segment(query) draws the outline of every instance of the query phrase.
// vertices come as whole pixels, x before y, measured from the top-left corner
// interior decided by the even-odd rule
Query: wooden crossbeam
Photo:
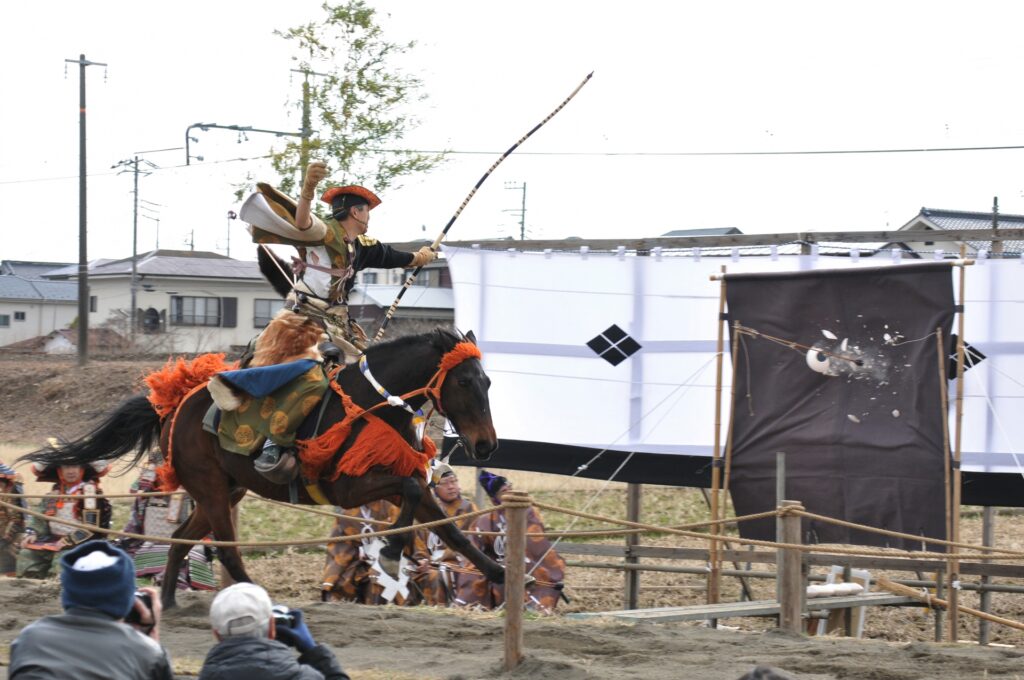
[[[780,612],[779,602],[771,600],[764,601],[706,604],[677,607],[642,609],[584,613],[569,613],[564,616],[574,619],[589,619],[599,617],[609,617],[637,622],[648,622],[653,623],[679,621],[695,621],[739,617],[777,617]],[[805,612],[865,606],[879,606],[917,604],[914,598],[886,593],[870,593],[861,595],[807,599]]]

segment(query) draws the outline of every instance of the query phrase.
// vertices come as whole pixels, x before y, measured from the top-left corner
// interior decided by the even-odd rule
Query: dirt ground
[[[526,661],[511,674],[502,672],[503,637],[500,617],[490,614],[461,614],[430,608],[409,609],[341,604],[303,604],[309,624],[317,640],[331,646],[355,680],[362,678],[436,678],[468,680],[501,677],[570,680],[586,678],[604,678],[734,680],[757,664],[770,664],[797,679],[906,680],[930,678],[961,678],[1018,679],[1024,676],[1024,652],[1015,649],[909,643],[893,643],[830,638],[809,639],[774,632],[713,631],[690,624],[626,625],[612,622],[578,623],[559,618],[527,621],[525,628]],[[206,620],[211,593],[184,594],[181,607],[169,613],[161,629],[161,640],[181,673],[197,670],[213,641]],[[58,589],[55,582],[37,583],[0,578],[0,645],[7,646],[23,624],[41,615],[57,612]]]
[[[845,678],[887,680],[946,677],[1024,679],[1024,633],[994,626],[991,639],[1003,646],[931,644],[935,620],[921,608],[875,608],[868,619],[867,640],[792,637],[773,631],[769,620],[735,619],[724,622],[743,630],[709,630],[693,623],[632,625],[609,621],[574,622],[558,616],[525,622],[526,662],[511,675],[502,674],[502,618],[497,614],[456,612],[427,608],[368,607],[317,602],[316,576],[324,560],[321,553],[291,553],[249,561],[250,572],[276,599],[305,609],[317,640],[331,644],[355,680],[518,677],[539,678],[691,678],[733,680],[757,664],[770,664],[799,679]],[[48,436],[78,437],[108,408],[141,387],[141,376],[162,365],[162,361],[97,361],[79,369],[73,359],[0,359],[0,451],[22,450],[42,444]],[[181,596],[181,607],[168,614],[161,636],[181,674],[196,672],[213,641],[206,622],[210,593],[187,593]],[[41,583],[0,578],[0,680],[4,679],[6,648],[23,626],[42,615],[59,612],[59,587],[55,579]],[[574,600],[564,611],[589,611],[619,608],[622,577],[618,571],[570,569],[566,585]],[[692,604],[703,600],[702,577],[676,574],[644,574],[645,606]],[[1013,514],[999,517],[997,545],[1024,550],[1024,518]],[[1024,596],[996,594],[993,613],[1024,621]],[[965,518],[964,540],[975,542],[980,535],[980,521]],[[755,598],[771,597],[773,581],[755,581]],[[961,620],[964,640],[976,637],[976,621]],[[963,593],[964,605],[977,606],[976,594]],[[651,539],[644,544],[671,545],[671,539]]]

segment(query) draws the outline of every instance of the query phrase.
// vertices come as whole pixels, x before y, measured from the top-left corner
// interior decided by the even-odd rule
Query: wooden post
[[[533,501],[527,492],[511,490],[503,494],[502,501],[506,506],[507,529],[505,579],[504,589],[505,595],[504,667],[507,672],[515,669],[523,659],[523,633],[522,626],[525,595],[525,581],[526,524],[527,512]]]
[[[640,569],[625,569],[624,574],[624,589],[623,608],[629,610],[638,608],[638,602],[640,575]],[[627,520],[631,522],[640,522],[642,490],[641,484],[629,483],[627,487]],[[625,541],[625,564],[636,564],[640,561],[633,553],[633,547],[639,544],[639,533],[626,534]]]
[[[943,632],[944,626],[944,610],[937,608],[933,609],[935,620],[934,642],[942,642],[944,636]],[[936,572],[935,578],[936,586],[936,598],[943,599],[945,595],[945,569],[939,567]]]
[[[783,452],[776,452],[776,492],[775,501],[776,507],[781,507],[786,496],[785,489],[785,483],[786,475],[785,468],[786,454]],[[783,529],[783,516],[776,516],[776,535],[781,537]]]
[[[778,599],[780,608],[778,628],[796,633],[803,633],[803,615],[806,592],[803,576],[803,551],[791,548],[779,548],[778,553]],[[783,515],[781,531],[777,539],[779,543],[797,544],[801,543],[801,517],[794,515]],[[781,507],[803,510],[803,506],[798,501],[784,500]]]
[[[488,505],[486,492],[479,480],[481,473],[485,471],[485,468],[479,468],[475,470],[474,477],[474,501],[478,508],[484,508]]]
[[[989,547],[994,546],[994,514],[992,506],[983,506],[982,545]],[[981,619],[979,623],[979,645],[989,645],[990,624],[989,620]],[[987,590],[981,590],[979,610],[987,614],[991,606],[991,592]],[[986,574],[981,576],[981,584],[986,587],[991,581],[991,577]],[[982,562],[989,562],[983,558]]]

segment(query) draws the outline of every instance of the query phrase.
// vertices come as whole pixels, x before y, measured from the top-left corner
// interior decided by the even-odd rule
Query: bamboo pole
[[[876,581],[877,585],[887,591],[916,599],[930,606],[948,609],[952,603],[918,590],[895,583],[884,577],[879,577]],[[1024,623],[986,613],[978,610],[962,606],[958,606],[959,611],[979,618],[983,620],[1001,624],[1019,630],[1024,630]],[[950,619],[954,618],[951,611]]]
[[[961,264],[959,279],[958,331],[957,344],[957,381],[955,438],[952,487],[952,533],[950,540],[958,543],[960,534],[961,480],[961,466],[964,378],[964,324],[965,278],[966,267]],[[953,559],[950,563],[949,581],[950,585],[949,598],[949,640],[954,643],[958,637],[959,608],[958,604],[959,572],[958,560]],[[960,255],[963,260],[966,255],[966,245],[961,245]]]
[[[942,415],[944,465],[945,518],[946,540],[952,540],[952,496],[950,440],[948,417],[948,385],[946,375],[946,362],[948,358],[944,350],[944,338],[941,327],[936,329],[938,369],[940,380],[940,396]],[[953,550],[951,546],[947,551]]]
[[[796,633],[803,632],[803,614],[806,591],[802,575],[803,559],[801,551],[791,548],[784,548],[778,550],[778,599],[780,607],[778,625],[780,629]],[[798,544],[801,540],[801,517],[794,514],[783,514],[782,520],[781,534],[778,539],[779,543]],[[785,509],[804,509],[799,501],[784,500],[780,506]]]
[[[525,491],[508,490],[501,499],[506,507],[507,527],[507,535],[505,569],[505,585],[504,667],[507,672],[515,669],[523,660],[523,632],[522,627],[525,592],[526,528],[527,512],[533,501]]]
[[[733,321],[732,350],[732,383],[730,391],[729,422],[729,428],[726,439],[724,471],[724,480],[722,489],[726,499],[729,491],[731,467],[735,405],[736,376],[739,352],[738,342],[740,333],[739,331],[740,325],[738,321]]]
[[[712,522],[720,519],[719,495],[721,476],[721,400],[723,373],[724,334],[726,297],[725,293],[726,283],[724,276],[727,267],[721,266],[720,271],[723,276],[720,282],[719,314],[717,325],[715,412],[712,470],[711,512]],[[713,537],[709,542],[709,571],[707,580],[706,601],[710,604],[718,603],[719,599],[721,580],[718,542],[714,539],[721,531],[716,523],[708,533]]]

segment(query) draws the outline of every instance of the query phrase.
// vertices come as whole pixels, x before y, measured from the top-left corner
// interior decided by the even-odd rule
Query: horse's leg
[[[164,609],[169,609],[175,606],[177,583],[182,563],[192,546],[185,544],[174,543],[170,546],[164,572],[161,590],[161,601]],[[177,539],[200,540],[210,532],[210,525],[202,510],[197,506],[190,515],[186,522],[175,530],[172,537]]]
[[[235,583],[252,581],[245,570],[239,548],[233,547],[218,547],[217,552],[218,557],[232,579]],[[212,517],[210,521],[214,535],[219,541],[235,541],[237,536],[236,528],[232,518],[232,513],[229,506],[222,512]],[[244,495],[244,488],[240,495],[237,488],[232,491],[231,506],[235,505]]]
[[[460,531],[454,522],[436,526],[432,529],[449,547],[465,556],[490,581],[497,584],[504,583],[505,572],[503,567],[485,554]],[[447,518],[447,516],[436,502],[433,493],[428,493],[423,494],[416,508],[415,517],[418,522],[423,523]]]
[[[414,512],[427,492],[422,481],[412,477],[403,478],[401,485],[402,501],[399,517],[390,528],[395,529],[404,528],[411,525],[414,517]],[[388,537],[387,544],[380,552],[380,566],[393,578],[398,578],[401,555],[412,539],[412,532],[393,535]]]

